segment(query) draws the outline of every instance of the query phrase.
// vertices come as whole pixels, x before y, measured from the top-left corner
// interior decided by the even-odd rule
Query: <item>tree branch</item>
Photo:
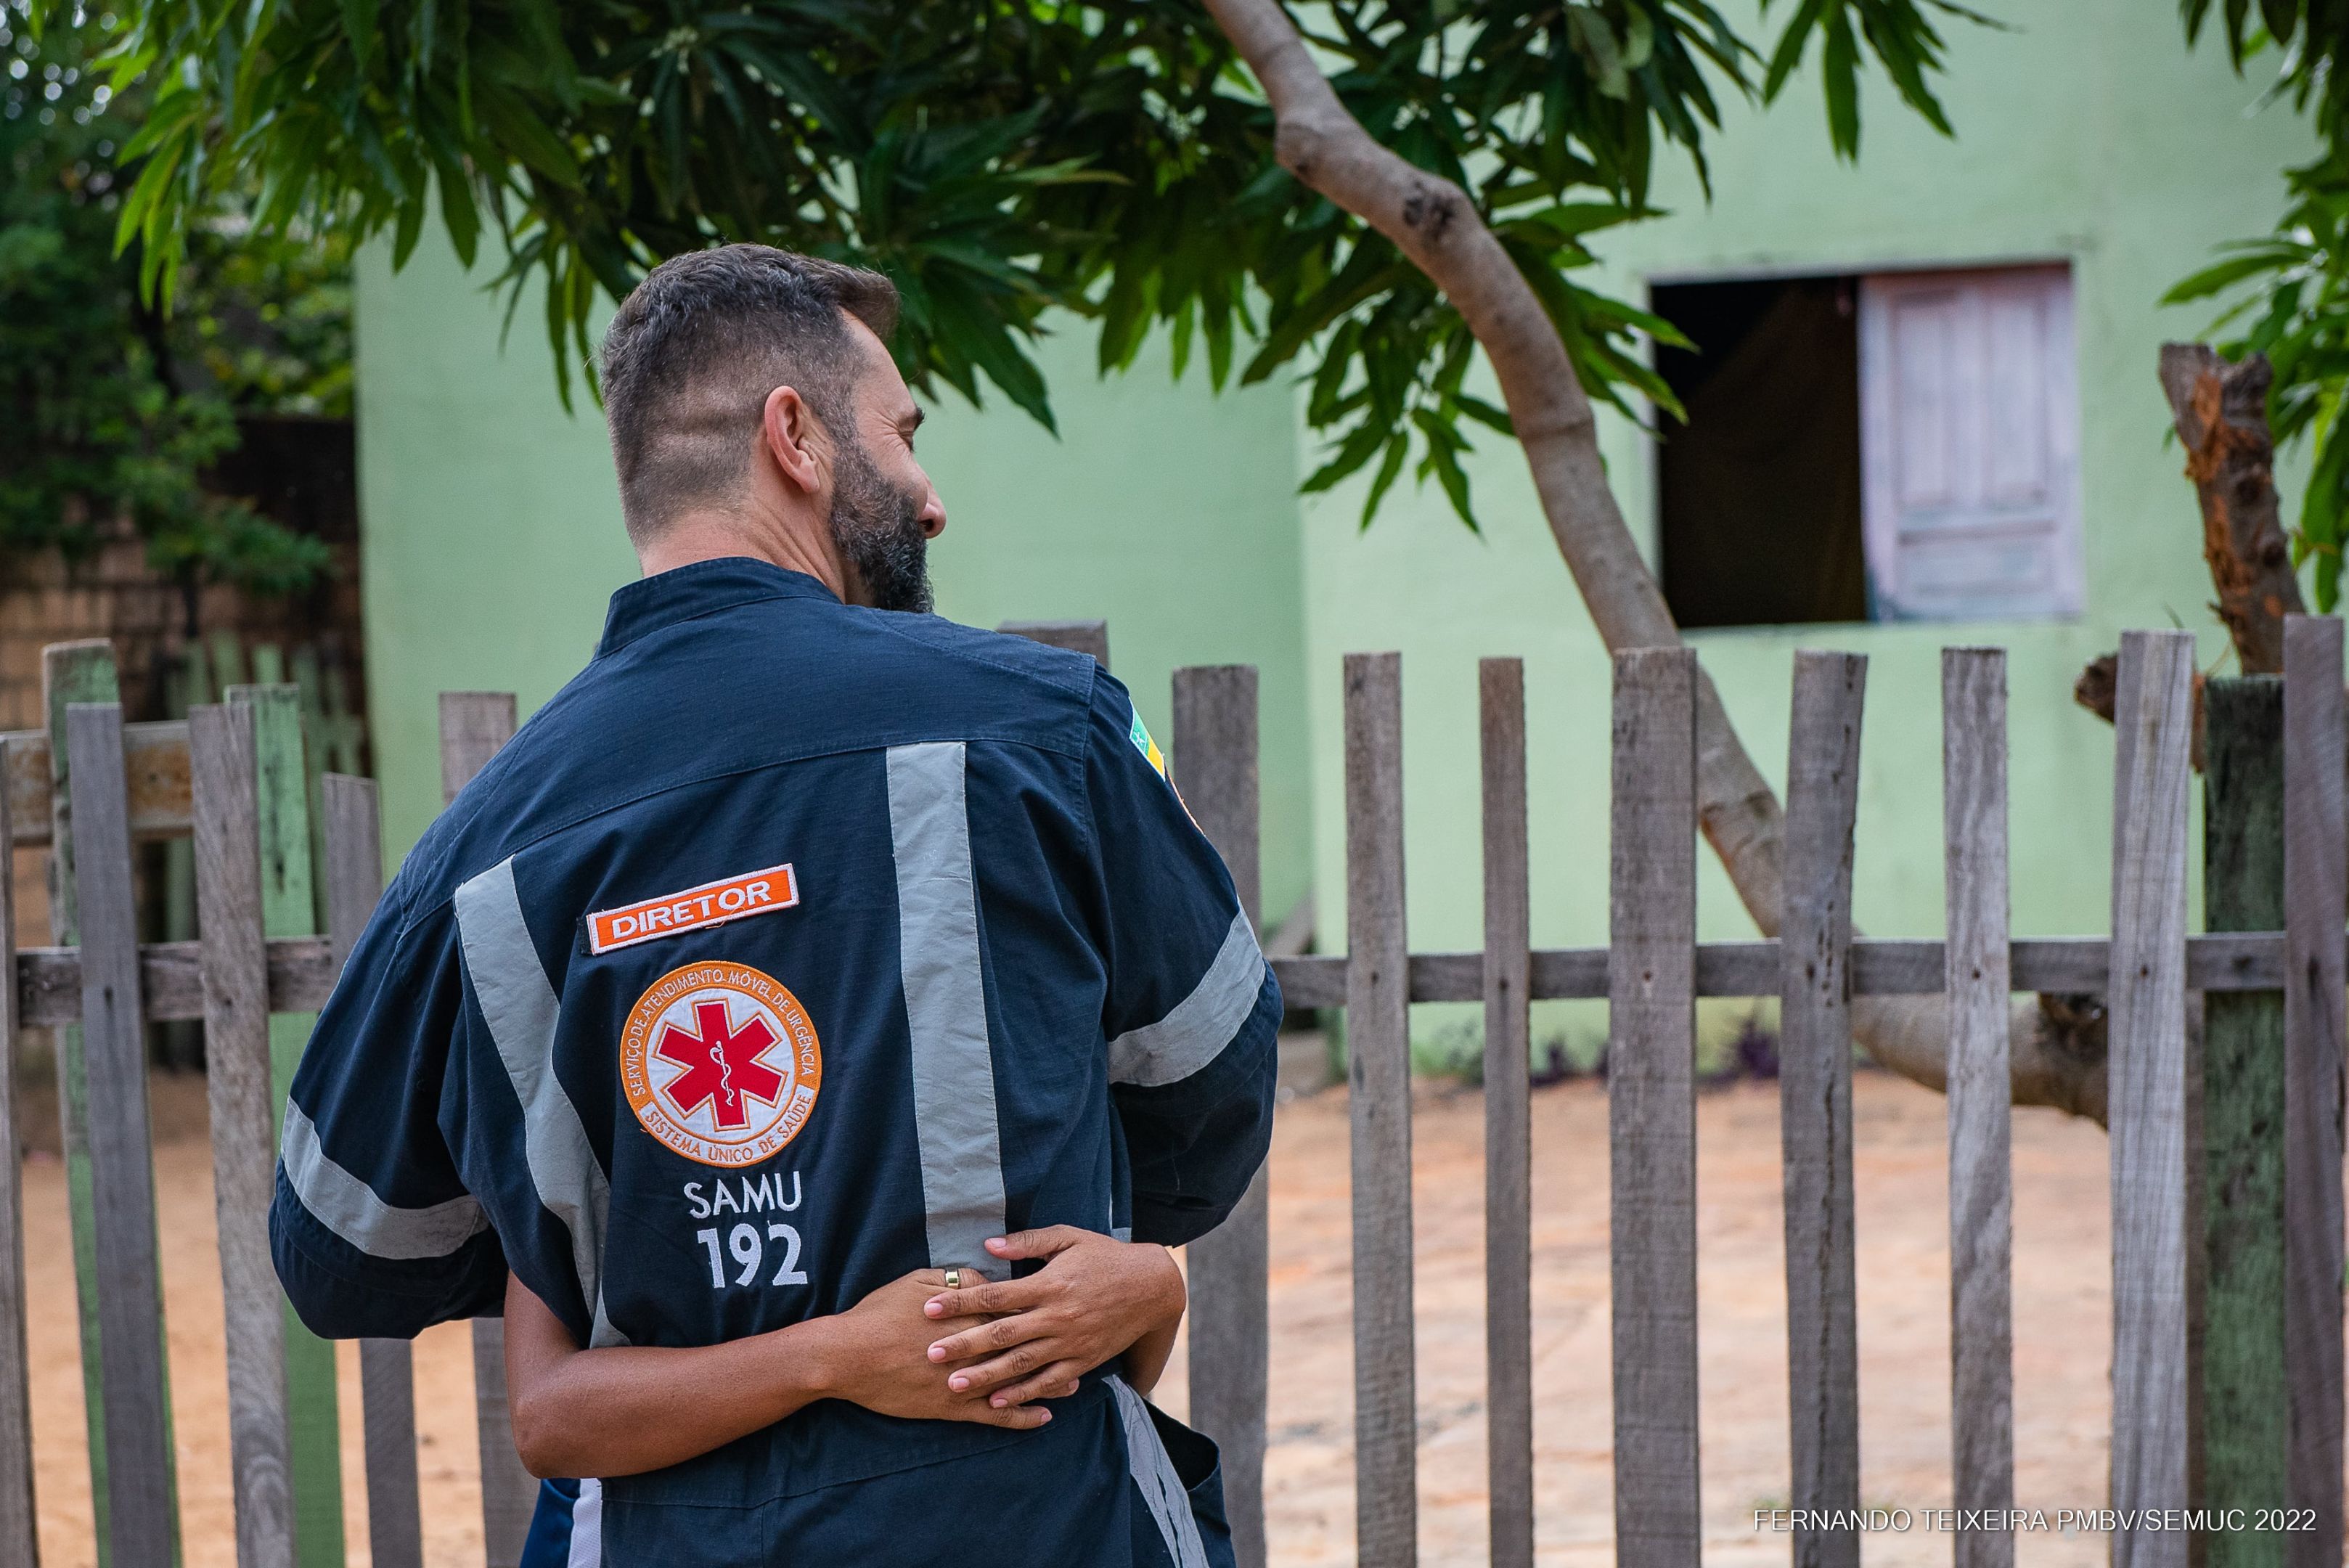
[[[1277,0],[1206,0],[1207,9],[1261,84],[1276,118],[1275,156],[1297,179],[1386,235],[1438,286],[1479,341],[1495,375],[1530,469],[1547,524],[1601,637],[1610,649],[1679,645],[1682,636],[1624,522],[1599,455],[1594,414],[1555,327],[1534,293],[1464,192],[1452,182],[1416,168],[1372,139],[1345,109]],[[1777,932],[1782,895],[1783,817],[1778,801],[1734,732],[1709,676],[1700,677],[1698,784],[1700,823],[1749,914],[1766,935]],[[2103,1118],[2106,1075],[2101,1048],[2090,1059],[2050,1028],[2040,1009],[2027,1004],[2016,1010],[2012,1047],[2014,1099]],[[1852,1007],[1856,1036],[1882,1064],[1938,1089],[1946,1084],[1946,1008],[1939,998],[1856,999]]]

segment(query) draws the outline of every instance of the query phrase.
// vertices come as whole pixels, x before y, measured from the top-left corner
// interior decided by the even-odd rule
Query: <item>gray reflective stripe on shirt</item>
[[[489,1226],[476,1199],[464,1196],[419,1209],[388,1204],[362,1179],[330,1158],[323,1150],[315,1125],[298,1105],[287,1101],[280,1155],[290,1186],[305,1210],[336,1236],[370,1256],[392,1261],[446,1257]]]
[[[959,742],[892,747],[886,753],[888,797],[898,899],[902,981],[910,1035],[914,1106],[931,1265],[968,1267],[995,1279],[1008,1275],[1009,1265],[990,1259],[982,1243],[1005,1232],[1005,1204],[991,1047],[985,1003],[966,789],[966,747]]]
[[[603,1568],[602,1532],[603,1497],[600,1481],[593,1477],[578,1480],[579,1493],[572,1511],[572,1533],[564,1568]]]
[[[1123,1428],[1132,1478],[1142,1494],[1175,1568],[1207,1568],[1204,1546],[1187,1492],[1160,1438],[1143,1398],[1123,1378],[1112,1375],[1107,1379],[1114,1395]]]
[[[571,1235],[576,1278],[594,1317],[592,1345],[625,1343],[605,1319],[600,1291],[601,1264],[609,1199],[606,1177],[594,1157],[583,1123],[554,1071],[553,1054],[559,1006],[523,919],[510,857],[460,886],[454,898],[465,963],[486,1023],[523,1111],[526,1163],[542,1204],[564,1223]]]
[[[1236,914],[1216,956],[1197,985],[1159,1022],[1126,1032],[1109,1043],[1109,1060],[1112,1081],[1143,1086],[1159,1086],[1181,1081],[1209,1064],[1232,1040],[1251,1012],[1261,992],[1266,963],[1245,912]]]

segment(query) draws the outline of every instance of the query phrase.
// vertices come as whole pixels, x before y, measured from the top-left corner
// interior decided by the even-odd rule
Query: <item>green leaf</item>
[[[2176,284],[2160,297],[2160,305],[2174,305],[2216,295],[2243,280],[2291,265],[2301,260],[2301,253],[2292,248],[2263,246],[2189,275]]]
[[[1807,40],[1832,0],[1803,0],[1777,41],[1765,74],[1762,93],[1764,102],[1775,101],[1785,84],[1800,63]]]
[[[1300,492],[1310,494],[1325,492],[1363,466],[1391,436],[1388,425],[1366,419],[1349,431],[1338,444],[1336,452],[1300,485]]]
[[[1669,215],[1661,211],[1635,209],[1609,202],[1578,202],[1556,205],[1525,216],[1524,222],[1539,225],[1568,237],[1576,237],[1640,219]]]
[[[1452,400],[1458,411],[1513,440],[1516,435],[1513,420],[1505,410],[1466,393],[1455,393]]]
[[[1592,5],[1569,4],[1566,12],[1578,47],[1592,64],[1599,90],[1607,97],[1627,100],[1630,93],[1628,64],[1603,15]]]
[[[1368,490],[1358,526],[1366,530],[1373,520],[1378,508],[1399,474],[1409,451],[1409,441],[1405,432],[1397,430],[1386,441],[1382,460]]]
[[[454,160],[436,159],[435,168],[443,222],[453,248],[463,266],[470,270],[476,258],[480,225],[473,191],[460,166]]]
[[[1456,433],[1433,410],[1414,410],[1413,418],[1426,438],[1426,451],[1422,466],[1422,478],[1431,472],[1437,478],[1458,519],[1474,533],[1481,532],[1471,507],[1468,481],[1457,460],[1457,452],[1463,444]]]
[[[367,76],[377,45],[377,36],[379,25],[378,0],[338,0],[346,32],[350,43],[354,66],[362,77]]]
[[[1831,143],[1839,156],[1847,161],[1857,160],[1859,140],[1857,74],[1857,46],[1847,16],[1839,4],[1828,20],[1821,67]]]

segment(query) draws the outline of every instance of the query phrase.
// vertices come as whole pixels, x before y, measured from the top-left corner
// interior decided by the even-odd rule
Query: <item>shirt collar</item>
[[[700,561],[648,576],[621,587],[612,596],[597,657],[605,656],[650,633],[687,620],[759,601],[783,598],[819,598],[836,604],[837,598],[819,579],[753,558],[731,556]]]

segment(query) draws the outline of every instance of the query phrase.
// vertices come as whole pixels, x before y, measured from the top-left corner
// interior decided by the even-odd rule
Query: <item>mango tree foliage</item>
[[[2165,302],[2219,297],[2226,306],[2211,330],[2233,334],[2217,347],[2230,358],[2261,352],[2271,360],[2270,419],[2278,445],[2304,441],[2314,454],[2292,538],[2295,566],[2313,556],[2316,607],[2328,614],[2338,606],[2344,540],[2349,540],[2349,428],[2342,418],[2344,394],[2349,394],[2349,0],[2225,0],[2217,9],[2219,30],[2239,73],[2259,59],[2271,60],[2277,77],[2271,94],[2311,117],[2322,151],[2310,163],[2286,171],[2287,205],[2271,235],[2229,245],[2222,259],[2176,285]],[[2212,21],[2213,0],[2180,0],[2189,43]]]
[[[1293,368],[1310,384],[1306,414],[1329,448],[1309,490],[1371,469],[1364,522],[1410,462],[1472,520],[1462,455],[1473,424],[1508,431],[1506,414],[1468,390],[1474,340],[1427,279],[1371,228],[1293,181],[1273,160],[1271,115],[1198,0],[127,0],[115,80],[152,83],[151,114],[127,153],[140,163],[119,218],[154,288],[168,296],[190,234],[225,201],[245,201],[256,230],[387,234],[403,264],[436,213],[468,265],[487,246],[516,303],[538,282],[567,400],[570,367],[592,369],[587,321],[665,254],[723,241],[758,240],[882,269],[904,292],[899,360],[916,384],[946,383],[976,403],[988,384],[1049,427],[1053,415],[1034,346],[1058,310],[1086,320],[1103,371],[1129,366],[1154,327],[1168,331],[1177,370],[1199,357],[1216,387]],[[1847,155],[1857,146],[1861,57],[1872,54],[1905,100],[1940,123],[1928,83],[1942,48],[1924,0],[1778,0],[1785,25],[1765,51],[1704,0],[1328,0],[1294,9],[1348,109],[1384,144],[1467,189],[1544,303],[1586,388],[1619,409],[1675,408],[1640,339],[1680,336],[1635,305],[1583,282],[1606,229],[1646,215],[1658,152],[1702,159],[1725,97],[1775,92],[1816,44],[1832,133]]]

